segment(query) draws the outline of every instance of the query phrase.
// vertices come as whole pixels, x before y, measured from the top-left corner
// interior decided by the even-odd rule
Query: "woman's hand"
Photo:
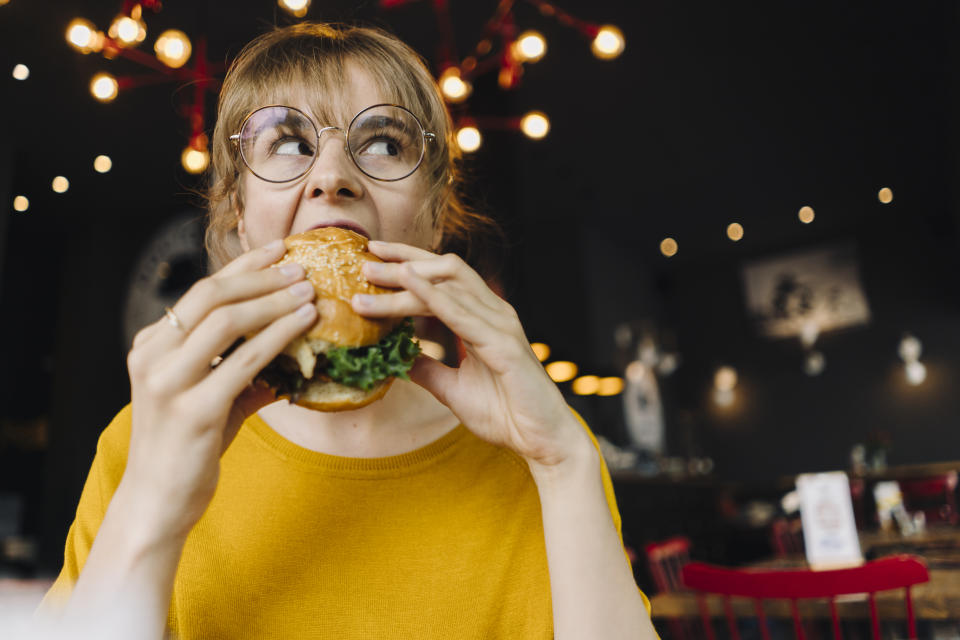
[[[275,399],[269,390],[251,385],[253,379],[288,343],[316,321],[313,286],[304,280],[303,268],[295,264],[282,268],[269,268],[285,252],[282,240],[243,254],[214,275],[197,281],[172,309],[180,326],[165,317],[138,332],[127,360],[131,384],[132,408],[132,432],[128,462],[120,487],[136,496],[147,526],[169,535],[185,535],[201,516],[213,496],[219,474],[219,460],[247,416]],[[242,336],[257,332],[213,369],[212,361]]]
[[[410,373],[411,379],[428,390],[477,435],[495,444],[508,447],[532,463],[551,466],[565,461],[583,447],[586,436],[567,406],[561,394],[532,351],[514,309],[490,289],[479,275],[454,253],[441,256],[404,244],[371,241],[368,248],[386,263],[366,262],[363,274],[376,285],[405,289],[399,293],[354,296],[353,306],[358,313],[373,317],[404,316],[435,316],[461,339],[467,355],[458,368],[451,368],[425,355],[420,356]]]

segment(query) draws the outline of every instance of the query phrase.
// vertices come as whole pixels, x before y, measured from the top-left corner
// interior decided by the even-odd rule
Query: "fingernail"
[[[294,279],[299,277],[303,272],[303,268],[300,264],[296,263],[290,263],[280,267],[281,273],[285,276],[290,279]]]
[[[296,298],[306,298],[313,293],[313,285],[307,281],[303,281],[289,287],[288,291]]]
[[[383,271],[384,268],[382,264],[377,262],[371,261],[366,261],[364,264],[364,268],[372,275],[380,275]]]
[[[312,316],[315,309],[313,303],[308,303],[299,307],[296,311],[296,315],[300,317],[304,318]]]
[[[360,307],[367,307],[371,306],[374,296],[366,294],[355,294],[352,299],[352,305]]]

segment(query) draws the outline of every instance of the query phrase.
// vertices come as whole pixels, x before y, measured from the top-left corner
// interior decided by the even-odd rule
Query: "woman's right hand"
[[[198,281],[172,308],[182,327],[164,317],[138,332],[127,360],[131,384],[132,431],[128,461],[120,488],[135,497],[140,523],[154,532],[175,536],[186,535],[202,515],[213,496],[219,475],[219,461],[245,418],[275,399],[271,391],[250,382],[288,343],[315,323],[314,291],[300,266],[270,267],[285,253],[282,240],[243,254],[215,274]],[[260,331],[240,345],[214,369],[210,363],[239,338]]]

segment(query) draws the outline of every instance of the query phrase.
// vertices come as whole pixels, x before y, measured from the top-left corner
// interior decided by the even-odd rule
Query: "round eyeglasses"
[[[340,127],[326,126],[319,129],[307,115],[293,107],[273,105],[259,108],[245,118],[238,133],[229,137],[238,144],[242,160],[253,174],[265,181],[279,183],[295,180],[306,174],[312,167],[318,154],[322,133],[329,131],[344,131]],[[346,151],[358,169],[371,178],[382,181],[398,181],[410,175],[422,164],[425,153],[426,142],[436,140],[435,133],[425,132],[418,118],[403,106],[389,104],[378,104],[363,109],[351,121],[345,132]]]

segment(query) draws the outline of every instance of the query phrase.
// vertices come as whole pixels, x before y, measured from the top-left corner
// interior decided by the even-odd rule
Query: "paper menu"
[[[825,569],[859,565],[863,562],[855,521],[848,477],[844,472],[827,472],[829,473],[802,474],[797,477],[796,486],[800,499],[800,508],[805,548],[808,564],[815,569]]]

